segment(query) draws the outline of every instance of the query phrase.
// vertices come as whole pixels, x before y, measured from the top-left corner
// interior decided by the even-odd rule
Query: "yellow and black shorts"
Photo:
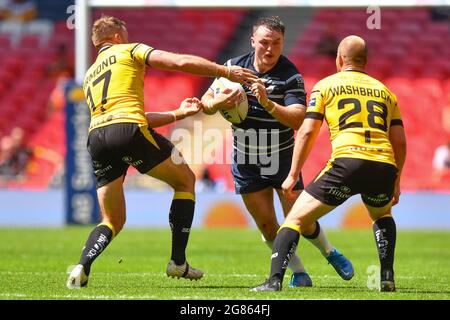
[[[382,162],[372,161],[353,158],[338,158],[329,162],[313,182],[308,185],[305,191],[309,194],[323,203],[332,206],[337,206],[343,203],[350,197],[356,194],[360,194],[364,203],[373,207],[382,207],[386,205],[391,201],[398,170],[394,165]]]
[[[93,129],[89,134],[87,143],[87,147],[92,159],[92,163],[97,182],[97,189],[126,174],[128,167],[131,165],[137,169],[140,173],[144,174],[165,160],[169,158],[174,147],[172,143],[152,129],[146,126],[140,126],[135,123],[117,123]]]

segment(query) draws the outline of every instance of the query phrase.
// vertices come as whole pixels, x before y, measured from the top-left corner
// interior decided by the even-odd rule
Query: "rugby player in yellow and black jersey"
[[[169,276],[198,280],[203,276],[203,272],[189,266],[186,260],[185,251],[187,245],[194,212],[195,198],[194,192],[195,176],[185,162],[176,164],[171,157],[172,152],[177,153],[177,161],[181,157],[168,140],[156,133],[151,127],[161,126],[198,112],[203,107],[197,98],[189,98],[183,101],[179,109],[171,112],[145,114],[143,93],[145,67],[151,67],[213,77],[227,77],[232,81],[250,84],[258,78],[251,71],[240,67],[226,67],[197,56],[178,54],[162,51],[140,43],[128,43],[128,35],[124,22],[113,17],[103,16],[94,23],[92,31],[92,42],[98,50],[98,57],[86,73],[83,88],[91,114],[91,120],[88,139],[88,147],[97,181],[97,191],[102,217],[101,223],[91,232],[83,249],[79,263],[72,271],[67,281],[67,287],[71,289],[87,285],[92,263],[122,229],[126,218],[123,184],[124,178],[129,165],[134,166],[138,171],[168,183],[175,191],[169,214],[169,220],[172,232],[172,253],[166,272]]]
[[[367,60],[367,45],[361,37],[349,36],[342,40],[338,48],[336,62],[338,73],[319,81],[312,91],[304,122],[297,135],[291,170],[282,187],[285,194],[290,194],[302,167],[307,158],[321,127],[324,118],[328,123],[333,150],[330,161],[314,180],[299,197],[280,229],[274,242],[270,278],[263,284],[253,289],[257,291],[272,291],[281,290],[283,276],[292,251],[298,245],[300,226],[310,224],[329,212],[355,194],[361,194],[361,198],[374,222],[373,228],[381,265],[380,291],[394,291],[395,287],[393,266],[396,237],[396,227],[391,212],[391,206],[398,202],[400,194],[400,178],[406,155],[406,140],[400,113],[395,95],[382,83],[366,74],[364,70]]]

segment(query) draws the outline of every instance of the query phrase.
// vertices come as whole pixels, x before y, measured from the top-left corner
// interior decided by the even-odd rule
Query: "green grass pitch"
[[[313,281],[313,288],[287,288],[289,270],[286,275],[283,292],[259,293],[249,292],[250,288],[264,281],[269,271],[270,250],[261,242],[258,230],[220,229],[192,229],[187,253],[188,261],[205,272],[205,276],[200,282],[168,278],[165,274],[165,268],[169,258],[171,237],[169,229],[143,229],[125,228],[93,265],[88,287],[78,290],[68,290],[65,285],[69,265],[77,263],[82,246],[92,227],[69,227],[60,229],[0,228],[0,299],[152,299],[176,300],[231,299],[371,299],[450,299],[450,232],[412,231],[398,231],[395,269],[397,293],[382,293],[368,289],[371,279],[372,266],[378,266],[378,260],[372,232],[368,230],[348,231],[328,231],[328,237],[352,262],[355,268],[355,277],[349,281],[343,281],[314,247],[305,239],[301,239],[299,249],[303,261]]]

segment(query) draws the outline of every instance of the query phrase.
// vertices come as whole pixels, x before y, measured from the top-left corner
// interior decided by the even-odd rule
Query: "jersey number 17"
[[[106,110],[104,107],[107,102],[107,97],[108,89],[112,73],[110,69],[101,75],[93,81],[92,85],[95,86],[99,83],[103,81],[103,86],[101,103],[101,107],[100,107],[102,112],[105,112]],[[96,109],[96,105],[94,102],[93,96],[91,91],[91,87],[89,85],[86,95],[87,95],[88,103],[89,106],[93,113]]]

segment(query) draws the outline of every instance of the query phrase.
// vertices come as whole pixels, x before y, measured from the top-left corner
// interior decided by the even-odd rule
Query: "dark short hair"
[[[284,35],[285,33],[285,26],[284,24],[278,16],[273,16],[269,17],[262,17],[258,19],[256,23],[253,27],[253,34],[260,26],[264,26],[270,30],[278,32]]]

